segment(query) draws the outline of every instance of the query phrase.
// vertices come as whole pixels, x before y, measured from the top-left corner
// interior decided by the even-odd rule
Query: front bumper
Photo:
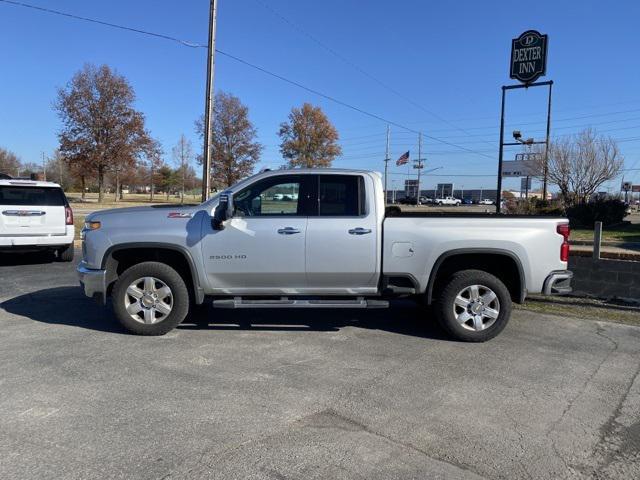
[[[101,270],[91,269],[87,267],[85,262],[81,261],[77,267],[78,278],[86,296],[96,299],[99,303],[106,304],[106,299],[107,288],[106,279],[106,270]]]
[[[571,293],[572,289],[571,284],[571,280],[573,276],[573,272],[568,270],[563,270],[559,271],[555,271],[550,273],[544,281],[542,293],[546,295],[562,295]]]

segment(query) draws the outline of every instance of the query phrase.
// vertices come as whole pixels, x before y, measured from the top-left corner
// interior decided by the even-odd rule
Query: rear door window
[[[319,175],[319,216],[361,216],[365,214],[364,195],[364,184],[362,176],[350,175]]]
[[[23,206],[66,206],[67,202],[61,188],[16,186],[11,185],[9,186],[0,186],[0,205]]]

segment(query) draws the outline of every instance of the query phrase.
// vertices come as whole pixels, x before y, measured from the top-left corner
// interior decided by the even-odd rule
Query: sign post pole
[[[544,159],[543,172],[543,201],[547,201],[548,179],[548,163],[549,153],[550,131],[551,107],[552,89],[553,83],[552,79],[549,83],[548,102],[547,117],[546,140]]]
[[[546,68],[548,37],[534,30],[527,30],[517,38],[512,40],[510,67],[510,77],[522,83],[517,85],[502,86],[501,116],[500,129],[500,139],[498,163],[498,172],[496,202],[496,214],[501,213],[503,162],[503,150],[505,145],[519,145],[520,143],[504,143],[504,134],[505,95],[507,90],[549,85],[546,138],[544,142],[527,142],[527,144],[545,143],[545,147],[543,171],[543,197],[546,201],[548,177],[548,155],[550,135],[551,101],[551,90],[553,81],[535,82],[539,77],[546,75]]]
[[[506,88],[504,85],[502,88],[501,112],[500,135],[499,146],[498,169],[497,189],[496,196],[496,214],[501,214],[501,203],[502,195],[501,191],[502,187],[502,177],[503,159],[504,137],[504,124],[505,102],[505,98]]]

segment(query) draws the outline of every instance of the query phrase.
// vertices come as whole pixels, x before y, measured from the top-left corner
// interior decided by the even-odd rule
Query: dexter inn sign
[[[512,47],[510,77],[518,80],[526,84],[536,81],[540,76],[544,76],[546,72],[547,44],[547,35],[543,35],[534,30],[528,30],[512,41]]]

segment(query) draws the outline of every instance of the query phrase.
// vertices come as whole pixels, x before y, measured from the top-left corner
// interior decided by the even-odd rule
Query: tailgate
[[[64,235],[66,231],[65,211],[66,201],[60,188],[50,187],[13,186],[0,186],[0,236],[31,236],[54,235]]]

